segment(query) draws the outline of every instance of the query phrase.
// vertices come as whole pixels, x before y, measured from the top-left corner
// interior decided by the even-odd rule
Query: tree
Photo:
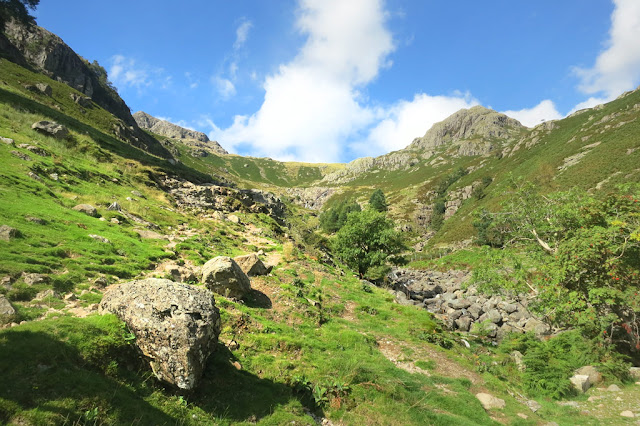
[[[361,211],[360,205],[356,202],[352,200],[343,200],[328,209],[320,215],[320,226],[322,230],[328,233],[333,233],[339,230],[343,226],[347,219],[349,213],[357,211]]]
[[[399,264],[403,262],[403,258],[399,254],[406,248],[399,232],[395,230],[393,221],[383,213],[370,209],[350,213],[345,224],[336,234],[332,242],[332,247],[335,255],[353,269],[357,271],[360,277],[364,277],[369,269],[375,267],[386,267],[388,262]]]
[[[369,200],[369,207],[379,212],[386,212],[388,209],[388,204],[385,196],[382,190],[376,189],[372,194]]]
[[[30,15],[29,10],[34,11],[41,0],[0,0],[0,33],[4,28],[4,23],[11,18],[15,18],[23,22],[27,22],[34,23],[34,17]]]
[[[537,294],[537,301],[532,307],[559,326],[580,328],[588,337],[602,336],[607,343],[622,347],[640,357],[640,194],[640,188],[624,188],[603,198],[597,198],[580,190],[545,195],[539,194],[531,184],[515,181],[515,191],[502,212],[493,215],[491,222],[486,224],[486,236],[499,232],[505,249],[510,249],[510,258],[520,257],[519,263],[527,266],[519,281],[513,279],[513,268],[492,271],[481,268],[484,282],[522,282]]]

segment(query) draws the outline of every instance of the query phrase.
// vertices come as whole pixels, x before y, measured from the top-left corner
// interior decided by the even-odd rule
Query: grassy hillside
[[[17,311],[11,318],[0,318],[0,424],[317,424],[325,419],[336,424],[439,424],[443,425],[504,424],[534,425],[553,420],[562,424],[601,424],[602,419],[559,404],[540,394],[524,394],[523,377],[507,349],[495,347],[485,338],[446,332],[430,313],[412,306],[399,305],[388,291],[359,280],[343,266],[318,260],[295,228],[283,228],[267,215],[237,210],[238,223],[183,209],[159,183],[164,175],[204,183],[223,177],[238,186],[276,189],[324,184],[321,179],[345,165],[312,165],[233,156],[193,157],[186,147],[175,143],[182,164],[175,165],[136,148],[114,136],[113,127],[118,120],[99,107],[82,108],[70,99],[74,89],[1,59],[0,64],[0,136],[14,140],[0,145],[0,223],[19,230],[19,236],[0,243],[0,291]],[[449,192],[487,176],[495,178],[478,204],[467,200],[435,240],[448,241],[467,235],[470,212],[479,205],[497,209],[508,173],[527,177],[544,176],[540,183],[551,190],[575,184],[590,188],[610,177],[603,189],[638,177],[637,133],[637,92],[602,108],[561,121],[550,133],[540,132],[540,140],[529,149],[523,147],[513,156],[456,158],[432,165],[429,158],[407,170],[372,170],[345,185],[339,197],[354,196],[365,201],[374,185],[386,191],[396,217],[412,220],[412,199],[427,203],[427,193],[458,168],[479,168],[450,185]],[[275,267],[271,275],[252,279],[253,292],[241,303],[216,295],[222,318],[221,340],[207,367],[201,387],[185,394],[158,382],[136,351],[124,324],[112,316],[99,316],[95,310],[105,286],[144,277],[165,277],[164,262],[197,266],[218,255],[237,255],[262,250]],[[42,119],[67,125],[72,135],[64,141],[32,131],[31,124]],[[474,395],[485,391],[505,400],[505,409],[484,410]],[[565,158],[600,140],[577,166],[557,171]],[[39,81],[53,88],[51,97],[23,88]],[[98,218],[72,209],[80,203],[96,206]],[[311,222],[291,205],[288,223]],[[524,404],[533,397],[542,405],[535,413]],[[120,203],[121,211],[107,209],[114,202]],[[40,274],[36,283],[29,283],[30,274]],[[602,118],[620,112],[608,122]],[[610,165],[605,159],[621,157]],[[608,124],[611,132],[599,133]],[[607,419],[619,419],[612,411]]]

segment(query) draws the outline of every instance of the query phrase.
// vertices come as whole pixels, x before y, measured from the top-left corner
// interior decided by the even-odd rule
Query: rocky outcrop
[[[290,196],[295,203],[308,209],[319,210],[323,207],[324,203],[328,200],[335,194],[339,192],[338,189],[326,187],[311,187],[309,188],[287,188],[286,191],[287,195]]]
[[[170,153],[156,140],[141,130],[138,126],[126,104],[115,91],[107,85],[104,70],[95,63],[90,64],[79,56],[56,35],[42,28],[32,24],[24,24],[14,19],[5,24],[4,32],[0,38],[1,55],[21,65],[28,65],[40,71],[55,80],[65,83],[93,100],[97,104],[121,120],[123,126],[130,130],[126,134],[122,132],[118,136],[137,147],[164,158],[171,158]]]
[[[161,182],[164,189],[174,197],[178,205],[184,208],[203,213],[211,211],[233,212],[238,211],[245,211],[255,213],[264,213],[269,215],[277,221],[283,223],[286,207],[278,197],[268,192],[257,190],[242,190],[214,184],[196,184],[186,180],[166,177]]]
[[[64,126],[54,122],[44,121],[40,121],[32,124],[31,128],[39,132],[53,137],[57,139],[64,139],[68,137],[69,133],[68,129]]]
[[[0,226],[0,240],[9,241],[20,236],[20,231],[14,228],[7,225],[4,225]]]
[[[238,256],[233,259],[240,267],[244,273],[248,276],[252,276],[267,275],[271,270],[265,266],[256,253],[244,255],[242,256]]]
[[[16,314],[15,310],[11,304],[6,298],[4,295],[0,294],[0,319],[4,316],[12,316]]]
[[[449,329],[482,334],[490,338],[499,340],[509,332],[523,333],[531,331],[539,337],[550,334],[552,329],[544,322],[534,317],[528,309],[530,297],[525,294],[506,296],[487,296],[479,294],[473,286],[464,285],[470,278],[470,273],[465,271],[451,271],[445,272],[398,269],[393,271],[389,276],[394,285],[393,292],[399,304],[420,306],[435,314]]]
[[[475,395],[477,399],[478,399],[485,410],[498,409],[502,409],[506,406],[506,402],[504,400],[487,393],[479,393]]]
[[[101,313],[113,313],[126,323],[128,328],[135,337],[135,342],[145,357],[149,359],[154,374],[161,380],[183,389],[192,389],[196,387],[204,371],[206,360],[215,348],[220,331],[220,317],[213,295],[207,290],[166,280],[154,279],[134,281],[111,288],[104,295],[100,307]]]
[[[186,140],[194,142],[188,145],[204,150],[204,152],[210,151],[215,154],[220,155],[225,155],[229,153],[215,141],[210,141],[208,137],[205,133],[187,129],[167,121],[158,119],[142,111],[137,111],[133,116],[140,128],[144,129],[159,135],[174,139]]]
[[[409,145],[408,150],[430,150],[442,145],[471,139],[483,141],[488,141],[492,139],[509,139],[519,134],[525,127],[516,120],[490,109],[480,106],[476,106],[469,109],[462,109],[443,121],[433,125],[422,138],[417,138]]]
[[[230,298],[241,299],[252,290],[249,279],[237,263],[231,258],[224,256],[219,256],[208,261],[202,268],[202,283],[209,289],[214,292]]]

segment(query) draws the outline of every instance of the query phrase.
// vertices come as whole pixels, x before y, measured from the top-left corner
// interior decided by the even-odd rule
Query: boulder
[[[118,202],[113,202],[108,206],[108,210],[113,211],[122,211],[122,208]]]
[[[234,260],[225,256],[219,256],[208,261],[202,268],[202,281],[205,286],[216,293],[229,297],[239,299],[246,295],[251,289],[250,281],[248,277]]]
[[[82,107],[86,108],[91,107],[92,103],[92,99],[89,97],[79,95],[75,93],[71,93],[70,96],[71,98],[74,102]]]
[[[606,390],[610,392],[617,392],[621,391],[620,387],[615,384],[613,384],[608,387],[607,388]]]
[[[524,328],[526,332],[533,331],[537,337],[545,336],[550,334],[551,330],[549,326],[543,322],[535,318],[530,318],[526,323]]]
[[[630,377],[636,380],[640,380],[640,367],[630,367],[629,372]]]
[[[569,379],[575,389],[580,393],[584,393],[592,386],[589,380],[589,376],[587,375],[576,374]]]
[[[16,312],[9,301],[8,301],[4,295],[0,294],[0,316],[10,316],[15,315]]]
[[[1,227],[0,225],[0,240],[9,241],[20,236],[20,232],[16,229],[6,225],[2,225]]]
[[[460,318],[455,320],[455,323],[457,327],[460,331],[467,332],[471,329],[470,328],[472,320],[470,317],[464,316]]]
[[[128,328],[136,337],[135,342],[145,357],[149,359],[154,374],[161,380],[183,389],[192,389],[196,387],[204,371],[206,360],[215,348],[220,331],[220,316],[213,296],[208,290],[160,279],[145,279],[129,282],[112,288],[105,293],[100,306],[101,313],[113,313],[126,323]]]
[[[248,255],[238,256],[232,259],[239,265],[243,272],[249,276],[267,275],[270,271],[259,258],[257,254],[253,253]]]
[[[485,410],[489,410],[494,408],[503,409],[506,405],[505,401],[490,394],[484,393],[479,393],[475,396],[480,402]]]
[[[53,137],[57,139],[64,139],[68,137],[69,133],[68,129],[64,126],[54,122],[44,121],[38,121],[40,122],[33,123],[31,127],[35,130],[39,132]]]
[[[592,386],[602,382],[602,375],[595,367],[591,366],[585,366],[578,369],[573,373],[576,375],[587,375],[589,378],[589,382]]]
[[[35,273],[29,273],[23,272],[22,277],[24,282],[28,285],[42,284],[45,283],[49,282],[49,278],[47,275]]]
[[[47,96],[52,96],[52,90],[51,86],[45,83],[37,83],[35,86],[37,90],[46,95]]]
[[[98,213],[96,208],[94,206],[87,204],[80,204],[73,207],[73,210],[81,212],[93,217],[98,217]]]

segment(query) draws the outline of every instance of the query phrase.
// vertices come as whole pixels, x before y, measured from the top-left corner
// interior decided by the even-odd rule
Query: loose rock
[[[3,225],[1,226],[0,227],[0,240],[9,241],[12,239],[19,237],[22,234],[18,230],[7,225]]]
[[[270,271],[259,258],[256,253],[235,257],[234,260],[240,267],[244,273],[250,276],[267,275]]]
[[[208,261],[202,268],[202,281],[205,286],[216,293],[229,297],[239,299],[246,295],[251,289],[249,278],[247,276],[233,259],[225,256],[220,256]]]
[[[57,139],[64,139],[69,136],[69,130],[64,126],[54,122],[44,121],[40,121],[33,124],[31,128],[35,130],[53,137]]]
[[[16,312],[9,301],[8,301],[4,295],[0,294],[0,315],[5,316],[10,316],[15,315]]]
[[[73,210],[81,212],[86,214],[92,217],[97,217],[99,216],[97,210],[94,206],[87,204],[80,204],[73,207]]]
[[[493,395],[485,393],[479,393],[475,396],[480,402],[485,410],[489,410],[495,408],[501,409],[505,407],[506,404],[504,400],[493,396]]]
[[[142,352],[150,361],[154,374],[161,380],[183,389],[192,389],[196,387],[204,370],[206,360],[215,347],[220,331],[220,317],[213,295],[207,290],[166,280],[154,279],[134,281],[115,287],[106,292],[100,305],[100,311],[114,313],[125,322],[136,338],[136,343]]]

